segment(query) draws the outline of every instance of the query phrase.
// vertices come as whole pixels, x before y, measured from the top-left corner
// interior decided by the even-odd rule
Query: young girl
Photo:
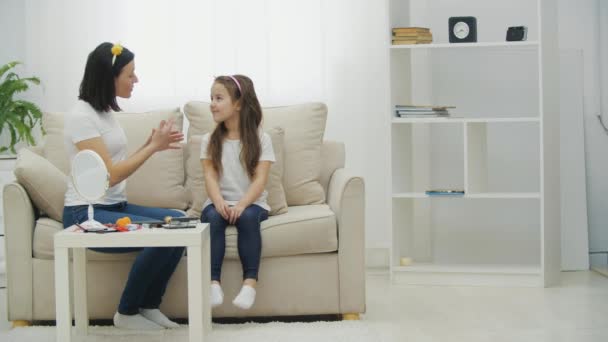
[[[200,221],[210,223],[211,247],[211,306],[215,307],[223,304],[223,292],[220,285],[221,269],[225,251],[225,229],[230,224],[236,226],[238,231],[238,249],[243,271],[243,285],[232,304],[243,309],[249,309],[255,301],[257,279],[261,253],[261,240],[260,223],[268,218],[269,207],[266,202],[267,194],[265,187],[271,165],[275,158],[270,137],[261,131],[262,111],[252,82],[248,77],[241,75],[217,77],[212,85],[210,110],[217,125],[214,131],[203,136],[201,147],[201,158],[208,199],[204,205]]]
[[[115,117],[113,112],[120,111],[116,97],[129,98],[138,79],[135,73],[134,54],[125,47],[102,42],[88,57],[83,79],[80,86],[79,100],[70,113],[66,114],[64,134],[66,148],[71,160],[79,150],[89,149],[94,151],[102,157],[110,174],[110,187],[103,198],[94,203],[94,211],[95,219],[102,223],[113,223],[121,217],[128,216],[135,221],[158,220],[168,216],[183,216],[180,212],[168,209],[144,207],[128,203],[126,199],[126,179],[142,165],[154,153],[180,147],[173,145],[183,139],[183,134],[172,130],[173,122],[161,122],[158,128],[153,130],[145,144],[131,156],[127,157],[127,142],[125,134]],[[158,329],[179,327],[158,310],[168,282],[183,254],[183,247],[147,247],[145,248],[93,248],[97,251],[107,253],[122,253],[140,250],[131,269],[116,312],[114,316],[114,323],[116,327],[128,329]],[[67,227],[87,220],[87,202],[82,199],[74,189],[72,182],[68,182],[63,215],[63,226]]]

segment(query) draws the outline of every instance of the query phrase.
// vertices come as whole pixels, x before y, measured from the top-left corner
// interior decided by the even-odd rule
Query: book
[[[402,118],[424,118],[443,117],[449,117],[449,114],[442,114],[436,113],[428,114],[408,113],[410,114],[397,114],[397,117]]]
[[[397,104],[399,105],[395,105],[395,108],[402,109],[415,108],[422,109],[426,108],[430,108],[434,110],[440,110],[447,109],[456,108],[455,106],[435,105],[401,105]]]
[[[443,107],[427,107],[415,108],[399,107],[395,107],[396,112],[397,111],[406,112],[428,112],[443,111],[447,112],[447,109]]]
[[[393,28],[392,31],[393,33],[397,32],[402,33],[404,32],[409,33],[426,33],[430,32],[430,29],[429,28],[419,27],[395,27],[397,28]]]
[[[436,110],[438,111],[432,110],[428,111],[424,110],[396,110],[394,111],[398,114],[442,114],[446,115],[450,113],[446,110]]]
[[[462,196],[466,193],[465,192],[464,190],[441,189],[435,189],[433,190],[429,190],[425,192],[427,195],[432,196]]]
[[[430,33],[411,33],[397,32],[393,32],[393,38],[419,38],[425,38],[432,39],[432,34]]]
[[[404,45],[423,44],[428,44],[432,42],[432,40],[421,41],[419,40],[392,40],[392,45]]]

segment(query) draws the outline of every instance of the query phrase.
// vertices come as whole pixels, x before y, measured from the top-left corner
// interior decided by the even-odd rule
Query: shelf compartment
[[[464,129],[462,124],[457,122],[451,123],[447,122],[430,125],[425,123],[416,124],[392,125],[392,146],[391,150],[392,166],[392,178],[393,190],[397,193],[423,193],[428,190],[441,188],[452,189],[464,189]]]
[[[540,115],[538,67],[539,49],[531,49],[525,46],[504,51],[498,48],[490,49],[482,54],[472,50],[463,51],[445,50],[397,50],[390,54],[391,92],[391,122],[422,122],[460,120],[465,121],[469,120],[490,121],[511,120],[515,122],[529,120],[540,120]],[[436,105],[455,106],[450,110],[451,118],[397,118],[394,112],[394,105]]]
[[[465,127],[465,191],[468,196],[491,198],[492,194],[504,197],[523,197],[540,198],[540,171],[538,163],[540,159],[540,147],[539,136],[540,130],[538,122],[466,122]]]
[[[540,201],[534,198],[498,198],[494,199],[426,196],[415,198],[392,198],[392,223],[393,229],[391,263],[391,270],[396,272],[437,273],[448,271],[455,273],[464,280],[466,274],[478,276],[491,275],[520,274],[537,276],[540,269],[540,253],[538,249],[540,242],[539,228],[540,224]],[[413,282],[427,278],[431,283],[441,278],[435,274],[430,277],[419,275],[409,280]],[[409,266],[400,266],[400,260],[403,256],[413,259],[413,264]]]

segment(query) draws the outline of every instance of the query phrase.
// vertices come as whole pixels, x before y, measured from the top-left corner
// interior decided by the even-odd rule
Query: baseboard
[[[599,266],[592,266],[591,269],[592,270],[606,277],[608,277],[608,266],[606,265],[603,265]]]
[[[373,269],[389,269],[389,248],[366,248],[366,267]]]

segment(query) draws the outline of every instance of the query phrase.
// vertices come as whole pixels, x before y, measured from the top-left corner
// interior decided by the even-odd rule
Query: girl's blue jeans
[[[256,205],[249,205],[242,213],[235,223],[238,233],[237,243],[239,256],[241,261],[243,272],[243,279],[258,279],[258,273],[261,255],[261,250],[262,246],[260,224],[268,218],[268,211],[261,207]],[[210,223],[211,265],[211,280],[220,281],[221,275],[221,269],[225,253],[225,232],[226,228],[229,224],[216,209],[214,205],[211,204],[204,208],[201,217],[201,222]]]
[[[182,257],[184,251],[184,247],[134,247],[132,248],[90,248],[96,251],[106,253],[124,253],[136,251],[140,251],[135,260],[129,273],[127,283],[123,291],[118,308],[119,314],[132,315],[139,313],[139,308],[156,309],[160,304],[170,278]],[[101,223],[115,223],[117,219],[127,216],[133,221],[163,220],[165,216],[180,217],[184,214],[176,210],[140,206],[124,202],[115,204],[109,205],[94,205],[94,219]],[[82,223],[88,219],[88,205],[83,205],[64,207],[63,216],[64,229],[76,223]]]

